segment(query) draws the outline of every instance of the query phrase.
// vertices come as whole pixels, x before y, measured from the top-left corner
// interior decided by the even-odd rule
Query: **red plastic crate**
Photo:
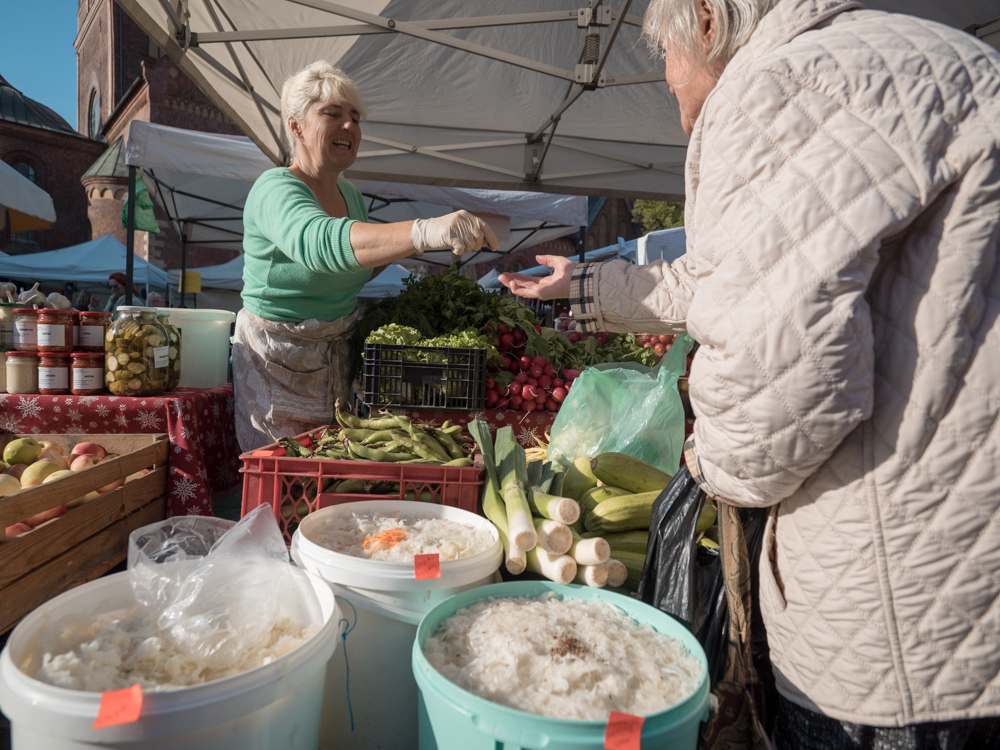
[[[432,502],[463,509],[474,513],[478,512],[479,497],[485,480],[485,469],[479,460],[473,467],[466,467],[287,457],[280,446],[273,444],[241,455],[243,466],[240,470],[244,476],[241,516],[245,515],[263,503],[273,508],[286,543],[290,545],[292,535],[304,516],[315,510],[347,502],[378,499],[403,500],[408,489],[418,496],[429,491]],[[399,491],[391,494],[344,494],[321,491],[333,479],[360,479],[364,481],[399,483]],[[324,428],[294,438],[303,443]]]

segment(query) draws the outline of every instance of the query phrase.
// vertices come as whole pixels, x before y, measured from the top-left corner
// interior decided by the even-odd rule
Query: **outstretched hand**
[[[570,284],[575,262],[563,256],[551,255],[541,255],[536,257],[537,263],[554,268],[553,274],[545,277],[536,277],[515,273],[504,273],[499,275],[499,281],[517,296],[542,300],[569,298],[570,294]]]

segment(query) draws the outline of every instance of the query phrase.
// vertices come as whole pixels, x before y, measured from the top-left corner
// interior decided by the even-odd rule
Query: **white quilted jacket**
[[[617,262],[593,266],[578,311],[600,330],[689,331],[702,345],[690,372],[696,451],[708,490],[746,506],[773,506],[761,565],[761,598],[781,693],[790,700],[839,719],[878,726],[1000,715],[1000,272],[1000,55],[963,32],[911,17],[869,11],[843,0],[782,0],[728,66],[697,120],[687,159],[687,255],[674,263],[636,267]]]

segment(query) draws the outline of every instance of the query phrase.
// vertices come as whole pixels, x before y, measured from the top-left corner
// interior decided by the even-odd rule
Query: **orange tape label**
[[[644,717],[611,711],[605,733],[604,750],[640,750],[641,732],[644,721]]]
[[[415,580],[436,579],[441,577],[439,556],[438,552],[428,554],[418,554],[414,556]]]
[[[137,721],[141,712],[143,700],[143,695],[141,685],[137,683],[131,687],[102,693],[98,714],[92,727],[96,729],[130,723]]]

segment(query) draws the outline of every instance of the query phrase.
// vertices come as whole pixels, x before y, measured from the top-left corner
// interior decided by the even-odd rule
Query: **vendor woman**
[[[285,136],[292,155],[291,167],[268,170],[253,185],[244,207],[244,306],[237,317],[233,358],[237,438],[244,451],[332,422],[335,398],[349,398],[350,338],[358,315],[357,296],[363,285],[388,264],[430,250],[449,248],[459,254],[478,250],[484,245],[497,251],[497,238],[484,221],[463,210],[432,219],[376,225],[366,223],[367,213],[360,191],[341,176],[355,161],[361,137],[360,121],[366,112],[359,92],[347,75],[321,60],[292,75],[284,84],[281,102]]]

